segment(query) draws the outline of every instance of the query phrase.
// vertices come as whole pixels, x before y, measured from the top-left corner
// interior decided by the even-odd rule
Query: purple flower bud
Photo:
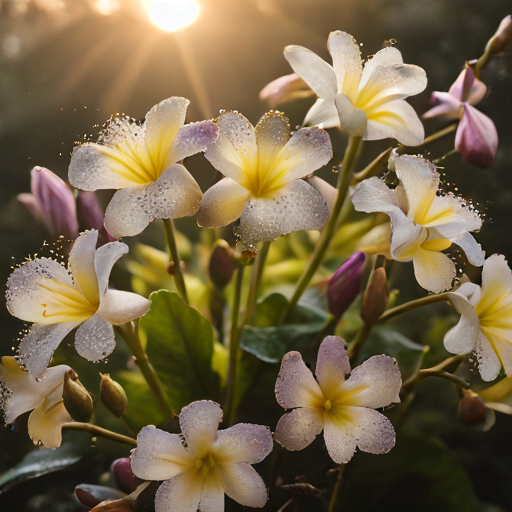
[[[462,104],[463,106],[463,115],[458,127],[455,140],[455,147],[460,153],[466,162],[480,169],[485,169],[491,167],[495,160],[498,143],[498,134],[495,126],[492,120],[466,102]]]
[[[305,81],[300,78],[295,72],[278,78],[267,84],[260,92],[259,96],[260,100],[267,102],[271,108],[273,108],[280,103],[289,101],[293,99],[314,96],[314,92],[309,88]]]
[[[135,476],[131,468],[131,463],[129,458],[120,458],[113,461],[110,468],[111,473],[115,479],[116,483],[120,489],[128,493],[132,493],[136,489],[139,484],[138,480]]]
[[[78,235],[78,224],[76,211],[75,198],[72,191],[63,180],[46,168],[40,167],[34,167],[31,172],[31,194],[20,194],[17,199],[25,206],[38,222],[44,225],[51,235],[56,238],[61,235],[70,239],[76,239]]]
[[[512,19],[511,15],[507,15],[501,22],[495,34],[490,40],[488,44],[490,48],[490,52],[493,56],[502,52],[503,52],[512,41]]]
[[[95,229],[99,230],[99,238],[98,247],[110,242],[118,240],[111,236],[104,224],[104,215],[96,196],[95,192],[85,191],[79,191],[77,196],[76,203],[78,222],[80,231]]]
[[[115,500],[123,498],[125,494],[115,489],[103,486],[85,484],[81,484],[75,487],[75,496],[80,503],[85,506],[91,508],[106,500]]]
[[[329,311],[335,318],[339,319],[350,306],[360,292],[361,286],[361,275],[365,263],[366,257],[363,252],[356,252],[339,267],[328,282],[327,294],[328,306]]]

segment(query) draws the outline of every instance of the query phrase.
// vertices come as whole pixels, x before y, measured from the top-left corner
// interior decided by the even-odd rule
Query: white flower
[[[224,512],[224,493],[243,506],[259,508],[264,506],[268,498],[267,488],[259,475],[250,465],[265,459],[272,449],[272,437],[269,429],[263,426],[250,424],[238,424],[225,430],[218,431],[218,425],[222,419],[222,410],[219,405],[211,401],[197,401],[182,409],[179,419],[183,436],[168,433],[151,426],[143,427],[137,438],[137,447],[131,456],[132,470],[136,476],[145,480],[164,480],[156,493],[155,504],[155,512],[168,512],[172,511],[187,512]]]
[[[284,54],[293,69],[311,88],[320,97],[309,111],[303,123],[311,125],[320,125],[326,128],[339,126],[350,135],[360,136],[367,140],[377,140],[391,137],[396,139],[404,145],[413,146],[421,144],[424,139],[424,128],[415,111],[404,99],[422,92],[427,84],[426,72],[417,66],[404,64],[399,50],[392,47],[382,49],[366,62],[363,68],[359,47],[352,36],[342,31],[336,31],[329,33],[328,48],[333,60],[332,67],[317,55],[304,47],[292,45],[285,48]]]
[[[342,338],[330,336],[324,339],[319,349],[315,372],[316,380],[298,352],[289,352],[283,358],[275,389],[277,401],[284,408],[293,410],[279,419],[274,438],[289,450],[301,450],[308,446],[322,430],[329,455],[338,464],[348,462],[354,454],[357,446],[363,451],[375,454],[387,453],[395,445],[395,434],[393,426],[385,416],[374,410],[400,401],[399,396],[402,380],[395,360],[385,355],[372,357],[351,372],[350,363]]]
[[[98,231],[93,230],[80,234],[74,244],[69,257],[68,270],[55,261],[47,258],[37,258],[22,265],[12,273],[7,283],[7,306],[11,314],[23,320],[34,324],[19,346],[20,360],[32,376],[39,377],[47,367],[57,346],[72,329],[79,326],[75,338],[75,348],[80,355],[91,361],[98,361],[111,353],[116,345],[112,324],[122,324],[140,317],[149,310],[150,301],[134,293],[108,289],[108,280],[112,267],[120,257],[128,252],[128,246],[119,242],[110,242],[96,250]]]
[[[444,342],[446,349],[450,352],[456,354],[465,354],[475,351],[482,380],[489,381],[494,380],[500,372],[502,364],[507,376],[512,376],[512,275],[509,267],[503,255],[494,254],[485,261],[482,273],[482,286],[471,283],[465,283],[449,295],[450,302],[461,315],[460,322],[445,335]]]
[[[244,241],[254,243],[260,241],[272,241],[292,231],[322,229],[329,218],[328,208],[320,193],[301,179],[327,163],[332,158],[332,148],[328,134],[320,128],[302,128],[291,136],[288,119],[278,111],[264,114],[255,129],[246,118],[237,112],[228,112],[218,117],[219,139],[206,150],[205,155],[212,165],[227,177],[212,187],[205,193],[197,215],[198,223],[205,227],[218,227],[226,225],[240,218],[240,224],[236,231]]]
[[[183,126],[189,101],[180,97],[172,97],[156,105],[147,113],[145,123],[140,125],[130,118],[113,118],[102,134],[98,144],[87,143],[75,149],[69,167],[69,181],[74,187],[88,191],[103,189],[118,189],[108,206],[105,215],[105,224],[112,237],[132,236],[141,232],[156,218],[176,218],[193,215],[197,212],[202,196],[199,186],[183,165],[176,163],[207,148],[217,138],[217,128],[211,120]]]
[[[63,392],[64,376],[71,368],[65,365],[61,365],[47,369],[40,379],[36,379],[20,368],[14,357],[3,356],[0,368],[0,389],[2,400],[1,406],[4,412],[5,420],[7,424],[13,423],[16,418],[27,411],[33,410],[29,417],[28,424],[28,433],[35,444],[40,444],[47,448],[56,448],[60,446],[62,439],[62,424],[73,421],[63,405]]]
[[[443,196],[437,195],[440,181],[439,174],[432,163],[419,157],[406,155],[395,158],[395,172],[401,183],[394,190],[387,187],[384,181],[376,177],[365,180],[359,184],[352,198],[356,211],[373,212],[382,212],[390,216],[392,228],[390,255],[396,260],[405,261],[413,261],[415,275],[420,286],[436,294],[450,288],[456,273],[455,264],[450,258],[441,252],[454,244],[458,245],[465,253],[470,263],[480,267],[484,261],[485,253],[469,232],[480,229],[482,222],[476,211],[466,204],[462,198],[449,194]]]

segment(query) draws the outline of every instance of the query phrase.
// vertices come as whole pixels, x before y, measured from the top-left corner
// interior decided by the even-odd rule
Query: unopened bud
[[[462,422],[467,425],[474,426],[484,422],[486,418],[486,408],[485,404],[477,394],[470,390],[466,392],[460,402],[459,407],[459,415]]]
[[[511,15],[507,15],[501,22],[496,32],[487,44],[486,51],[490,55],[496,55],[501,53],[511,44],[512,40],[512,19]]]
[[[79,381],[76,372],[69,370],[64,376],[63,399],[64,405],[67,411],[73,419],[78,422],[89,422],[93,413],[93,400],[89,393]]]
[[[231,280],[234,272],[236,268],[236,264],[233,257],[233,252],[228,243],[224,240],[218,240],[214,246],[210,259],[208,269],[210,278],[216,288],[223,289]]]
[[[315,95],[304,80],[299,77],[295,72],[278,78],[269,83],[260,91],[259,96],[260,100],[266,101],[271,108],[275,108],[276,105],[295,99],[311,97]]]
[[[361,276],[366,259],[364,252],[356,252],[339,267],[328,282],[327,294],[328,308],[330,313],[337,319],[341,318],[344,312],[348,309],[359,293],[361,288]]]
[[[100,398],[104,406],[115,416],[119,418],[126,412],[127,404],[127,397],[124,390],[120,384],[110,378],[108,374],[101,374],[100,393]]]
[[[118,240],[116,238],[112,237],[106,228],[104,222],[104,215],[96,196],[95,192],[87,191],[79,191],[76,200],[77,215],[80,232],[93,229],[97,229],[99,233],[98,243],[98,247],[110,242]]]
[[[87,484],[82,484],[75,487],[75,495],[78,501],[83,505],[89,508],[94,507],[107,500],[118,500],[124,498],[124,493],[116,489],[103,486]]]
[[[388,291],[386,271],[385,271],[384,267],[377,267],[374,271],[367,286],[362,302],[361,313],[361,318],[367,323],[373,323],[377,321],[384,312],[386,308],[388,300]]]
[[[120,458],[113,461],[110,468],[110,471],[114,478],[118,487],[125,492],[128,493],[134,492],[139,483],[138,479],[134,474],[131,468],[131,463],[130,459],[125,457],[126,458]]]

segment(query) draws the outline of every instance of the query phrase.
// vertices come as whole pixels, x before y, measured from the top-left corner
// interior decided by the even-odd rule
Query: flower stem
[[[181,298],[188,304],[188,300],[186,287],[181,266],[181,262],[175,238],[175,231],[173,219],[162,219],[164,226],[166,239],[172,260],[174,264],[173,270],[173,274],[177,290]]]
[[[422,307],[434,303],[448,300],[448,293],[440,293],[442,294],[432,295],[422,298],[408,302],[394,308],[388,310],[382,314],[378,321],[380,323],[387,321],[399,315],[420,307]]]
[[[297,303],[313,277],[322,262],[335,230],[340,213],[346,198],[350,183],[352,172],[359,146],[361,141],[360,137],[350,136],[348,142],[342,166],[339,174],[337,187],[338,191],[337,198],[332,211],[328,222],[322,231],[311,258],[308,263],[295,288],[293,295],[284,310],[279,321],[279,325],[285,322],[288,316]]]
[[[227,387],[225,404],[224,408],[227,422],[229,426],[232,424],[235,407],[235,399],[237,372],[239,344],[240,340],[239,315],[244,266],[240,266],[237,271],[237,275],[235,289],[235,293],[231,313],[231,328],[229,354],[229,365],[227,379]]]
[[[422,144],[422,146],[441,138],[444,136],[449,134],[456,130],[458,123],[454,123],[437,132],[425,138]]]
[[[147,356],[142,347],[138,333],[138,324],[134,327],[130,324],[126,324],[126,330],[118,325],[118,332],[125,341],[135,358],[135,362],[141,371],[155,398],[161,410],[167,419],[172,419],[175,413],[168,401],[164,388],[158,376],[153,367],[147,358]]]
[[[252,275],[251,283],[247,300],[244,325],[252,325],[253,321],[255,302],[256,304],[257,295],[264,267],[269,250],[271,242],[264,242],[255,262]]]
[[[360,328],[355,337],[349,345],[347,349],[347,353],[351,361],[355,360],[359,354],[371,331],[373,324],[366,321],[361,328]]]
[[[91,435],[100,437],[135,447],[138,445],[136,439],[113,432],[89,423],[74,422],[70,422],[62,425],[63,429],[79,431],[90,433]]]
[[[340,500],[340,493],[342,482],[343,475],[345,468],[345,464],[339,464],[337,479],[334,486],[329,504],[328,512],[334,512],[338,508]]]

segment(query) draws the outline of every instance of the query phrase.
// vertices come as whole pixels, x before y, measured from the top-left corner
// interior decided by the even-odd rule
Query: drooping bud
[[[86,484],[81,484],[75,487],[75,495],[78,501],[83,505],[90,508],[94,507],[104,501],[109,500],[117,500],[122,498],[125,496],[123,492],[109,487]]]
[[[490,55],[496,55],[501,53],[511,44],[512,40],[512,16],[508,15],[501,21],[499,26],[496,32],[487,44],[486,51]]]
[[[134,491],[137,487],[139,483],[138,479],[135,476],[131,468],[131,464],[130,459],[125,457],[126,458],[120,458],[113,461],[110,468],[110,471],[114,478],[118,487],[125,492],[130,493]]]
[[[98,243],[98,247],[110,242],[118,240],[116,238],[112,237],[106,228],[104,222],[104,215],[95,193],[90,191],[79,191],[76,200],[77,215],[80,232],[93,229],[97,229],[99,233]]]
[[[384,267],[377,267],[374,271],[367,286],[362,302],[361,311],[361,318],[367,323],[371,324],[377,321],[384,312],[386,308],[388,300],[388,289],[386,272]]]
[[[63,396],[64,405],[70,416],[77,422],[89,422],[93,413],[93,400],[89,393],[79,381],[76,372],[70,370],[65,373],[64,379]]]
[[[100,393],[100,398],[104,406],[115,416],[119,418],[126,412],[127,404],[127,397],[125,391],[119,383],[110,378],[108,374],[101,374]]]
[[[337,319],[341,318],[344,312],[348,309],[359,293],[361,288],[361,276],[366,259],[364,252],[356,252],[339,267],[328,282],[327,294],[328,308],[330,313]]]
[[[487,431],[494,425],[495,419],[494,412],[488,408],[478,394],[470,390],[463,390],[464,394],[459,405],[459,417],[463,423],[480,431]]]
[[[496,157],[498,142],[498,134],[495,125],[491,119],[465,101],[463,104],[463,115],[457,129],[455,141],[455,147],[460,153],[466,162],[482,170],[491,167],[494,163]]]
[[[281,103],[300,98],[305,98],[314,96],[315,94],[309,87],[295,72],[278,78],[269,83],[260,91],[259,96],[260,100],[266,101],[271,108],[275,108],[275,106]]]
[[[233,252],[228,243],[224,240],[218,240],[215,244],[210,259],[208,269],[210,278],[216,288],[223,289],[231,280],[234,272],[236,268],[236,264],[233,258]]]
[[[25,206],[37,221],[43,225],[54,238],[56,238],[61,235],[72,240],[76,239],[78,235],[78,224],[76,211],[75,198],[72,191],[63,180],[46,168],[40,167],[34,167],[31,172],[31,194],[26,193],[18,195],[18,200]]]

